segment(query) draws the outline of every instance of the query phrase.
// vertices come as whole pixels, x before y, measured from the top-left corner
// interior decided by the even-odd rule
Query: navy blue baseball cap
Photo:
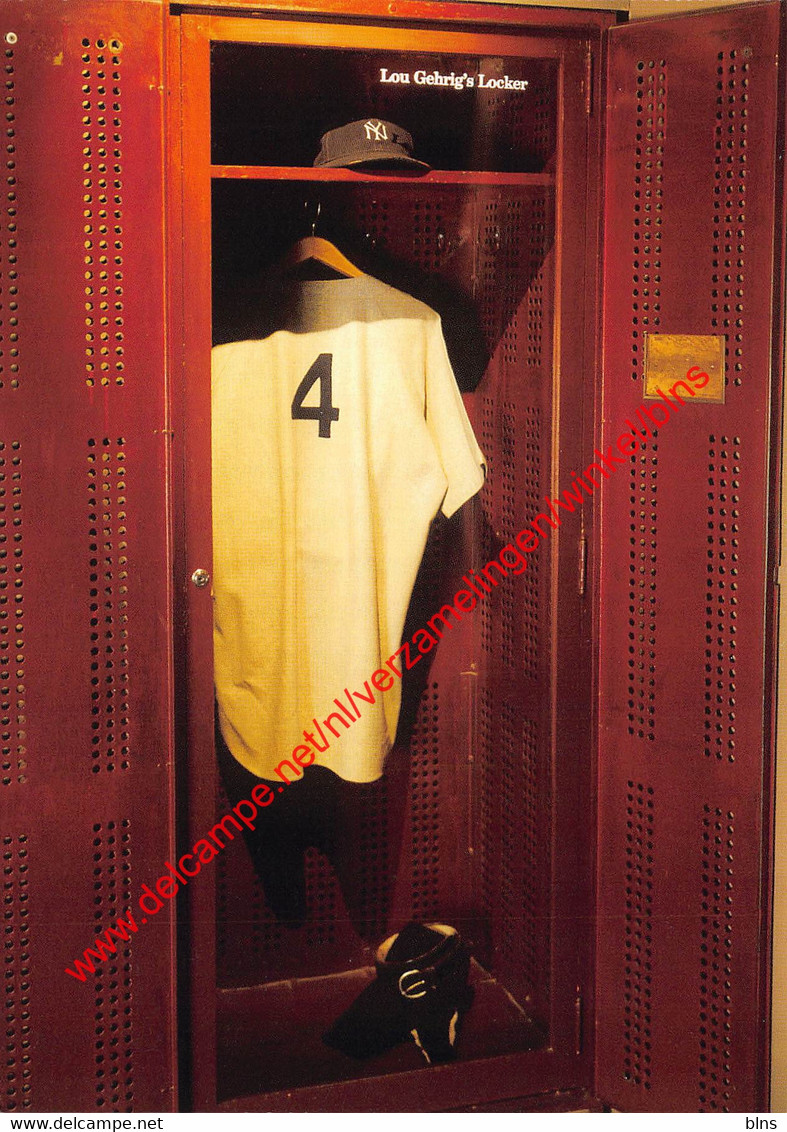
[[[413,140],[410,133],[394,123],[374,118],[353,122],[326,132],[321,139],[319,152],[313,163],[316,167],[348,167],[374,164],[408,168],[424,172],[430,169],[430,165],[413,157]]]

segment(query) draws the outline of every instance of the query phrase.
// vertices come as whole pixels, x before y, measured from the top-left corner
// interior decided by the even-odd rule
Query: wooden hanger
[[[317,212],[313,221],[311,234],[296,241],[286,254],[282,262],[282,267],[285,271],[293,269],[310,260],[315,261],[346,277],[358,277],[365,274],[347,258],[332,242],[315,234],[316,225],[320,212],[320,206],[318,203]]]

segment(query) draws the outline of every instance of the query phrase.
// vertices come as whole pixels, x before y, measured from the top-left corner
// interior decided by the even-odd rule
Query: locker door
[[[162,8],[152,3],[2,0],[0,15],[4,113],[0,136],[3,166],[0,206],[0,832],[3,861],[6,1052],[1,1107],[8,1111],[157,1111],[174,1107],[174,1053],[171,901],[144,925],[137,901],[144,884],[156,886],[171,845],[169,621],[164,392],[162,134]],[[83,952],[131,907],[138,932],[86,963]]]
[[[616,28],[610,33],[603,328],[602,446],[614,445],[643,402],[660,422],[602,488],[600,533],[597,1091],[604,1100],[624,1110],[745,1111],[766,1105],[770,763],[772,560],[769,437],[779,383],[781,232],[777,223],[776,152],[781,125],[778,81],[779,4],[765,4]],[[649,335],[724,336],[724,403],[710,403],[683,393],[685,404],[671,408],[643,396],[644,353]],[[664,371],[672,383],[686,376],[686,356],[676,352]]]

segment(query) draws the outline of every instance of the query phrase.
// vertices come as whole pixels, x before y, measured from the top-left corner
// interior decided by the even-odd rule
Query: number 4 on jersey
[[[295,393],[291,406],[291,419],[317,420],[319,424],[318,435],[322,438],[331,438],[331,424],[339,419],[339,409],[332,406],[332,353],[323,353],[318,356],[301,381]],[[319,406],[305,406],[303,402],[312,388],[318,381],[320,386],[320,399]]]

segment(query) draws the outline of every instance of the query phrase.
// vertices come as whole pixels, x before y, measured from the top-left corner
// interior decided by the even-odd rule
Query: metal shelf
[[[372,173],[344,168],[331,168],[230,165],[211,165],[211,178],[217,180],[226,179],[283,181],[412,184],[465,185],[489,185],[535,187],[553,186],[555,182],[554,174],[544,173],[505,173],[489,171],[452,171],[432,170],[422,175],[414,176],[410,173],[397,173],[390,171]]]

